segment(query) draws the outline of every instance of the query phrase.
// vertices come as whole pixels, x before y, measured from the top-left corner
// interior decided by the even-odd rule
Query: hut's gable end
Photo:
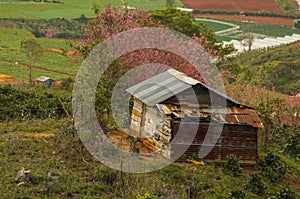
[[[144,104],[138,99],[134,98],[134,104],[132,112],[131,124],[130,128],[134,131],[137,136],[146,137],[154,137],[157,131],[164,132],[163,128],[165,128],[166,123],[170,120],[165,114],[158,109],[156,105],[152,107],[148,106]]]
[[[227,107],[231,107],[240,106],[234,102],[223,97],[213,92],[210,92],[209,89],[199,84],[198,84],[180,93],[175,96],[173,96],[166,100],[161,103],[166,104],[170,104],[179,106],[181,104],[179,103],[186,104],[193,104],[199,106],[199,108],[211,108],[212,104],[211,99],[215,100],[214,101],[214,106],[218,106],[218,105],[222,106],[226,105]]]
[[[138,135],[140,131],[142,118],[143,112],[143,103],[139,100],[135,98],[134,101],[134,105],[132,111],[131,119],[131,123],[130,128],[132,132]]]

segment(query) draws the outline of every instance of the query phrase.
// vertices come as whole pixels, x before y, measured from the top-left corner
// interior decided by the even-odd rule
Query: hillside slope
[[[284,94],[294,94],[300,92],[300,59],[299,61],[300,53],[300,42],[288,45],[282,46],[275,48],[267,50],[262,49],[249,52],[243,53],[237,56],[238,57],[231,58],[225,62],[221,62],[218,64],[221,69],[225,69],[230,71],[235,77],[240,78],[244,81],[254,85],[278,92]]]

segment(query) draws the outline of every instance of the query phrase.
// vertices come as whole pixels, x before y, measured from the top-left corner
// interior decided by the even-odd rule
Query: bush
[[[223,172],[226,174],[230,175],[234,177],[240,176],[242,172],[242,168],[240,166],[238,162],[238,158],[234,155],[232,154],[227,157],[227,161],[224,165],[223,168]]]
[[[261,179],[261,176],[260,175],[256,173],[252,173],[250,176],[250,178],[245,186],[245,189],[249,190],[254,193],[259,194],[265,194],[266,192],[266,186]]]
[[[277,156],[272,153],[268,153],[268,155],[263,159],[258,161],[257,166],[260,171],[261,169],[262,175],[263,175],[267,177],[271,182],[275,182],[282,178],[285,174],[287,170],[286,167],[285,163],[281,161],[279,156]]]
[[[63,79],[60,84],[60,88],[64,90],[68,90],[71,86],[72,83],[74,83],[74,80],[72,78],[68,77],[68,78]]]
[[[245,194],[242,190],[233,190],[235,191],[231,191],[229,195],[230,195],[231,198],[236,199],[244,199],[246,195]]]
[[[143,194],[145,195],[139,197],[139,199],[153,199],[154,198],[151,194],[147,193]]]
[[[277,197],[279,199],[296,199],[296,196],[294,192],[289,189],[289,187],[284,187],[278,192]]]
[[[287,140],[287,144],[284,149],[284,153],[289,156],[297,160],[300,154],[300,135],[299,130],[296,129],[288,138]]]

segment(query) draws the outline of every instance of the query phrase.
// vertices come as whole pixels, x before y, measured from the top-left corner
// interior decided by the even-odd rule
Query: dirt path
[[[76,76],[74,75],[69,73],[57,71],[53,70],[40,67],[36,66],[32,66],[32,68],[39,70],[41,70],[54,73],[59,74],[66,75],[72,77]],[[1,59],[0,62],[3,62],[15,64],[15,62],[13,61]],[[29,65],[27,64],[18,62],[18,65],[28,67]]]
[[[50,137],[54,136],[54,133],[52,132],[40,132],[34,133],[36,132],[11,132],[7,133],[1,133],[0,136],[4,136],[5,137],[10,136],[14,137],[15,136],[33,137],[34,138],[43,138]]]

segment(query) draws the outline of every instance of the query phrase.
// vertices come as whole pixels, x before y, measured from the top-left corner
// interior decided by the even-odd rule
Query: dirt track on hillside
[[[36,66],[30,66],[33,68],[39,70],[41,70],[54,73],[59,74],[65,75],[68,76],[74,77],[75,75],[68,73],[57,71],[53,70],[40,67]],[[16,63],[13,61],[12,61],[1,59],[0,62],[4,62],[14,64]],[[27,64],[18,62],[19,67],[20,66],[23,66],[28,67],[29,65]]]

